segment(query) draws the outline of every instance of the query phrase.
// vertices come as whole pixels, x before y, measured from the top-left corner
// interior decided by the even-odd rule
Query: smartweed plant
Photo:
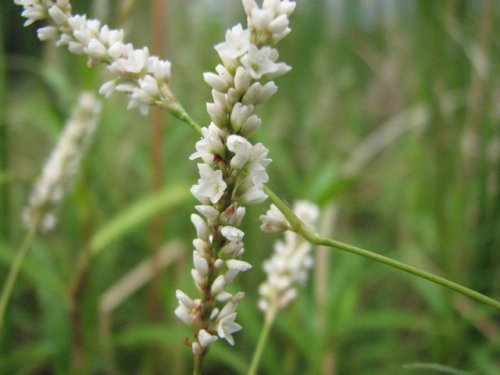
[[[179,101],[172,87],[172,63],[151,54],[147,47],[138,49],[125,41],[125,31],[113,29],[99,21],[73,12],[70,0],[14,0],[21,7],[26,26],[43,22],[37,33],[39,39],[67,49],[72,53],[86,56],[89,68],[104,64],[111,78],[101,85],[99,91],[106,99],[117,92],[128,96],[128,109],[137,109],[146,116],[152,107],[160,108],[189,126],[199,138],[189,159],[196,160],[199,178],[189,191],[198,202],[190,218],[196,233],[193,243],[191,276],[196,290],[195,294],[177,289],[175,315],[192,330],[192,335],[184,341],[193,355],[193,374],[201,374],[204,361],[213,343],[223,339],[232,347],[237,339],[236,333],[244,328],[237,320],[238,308],[245,295],[245,291],[234,291],[234,280],[254,266],[245,260],[244,234],[242,223],[248,206],[270,200],[272,206],[261,218],[263,232],[284,232],[285,239],[274,244],[274,253],[262,264],[267,278],[257,289],[260,297],[256,302],[264,314],[264,324],[247,373],[257,374],[268,336],[276,317],[299,293],[299,286],[306,284],[313,261],[313,246],[324,246],[356,254],[442,286],[500,311],[500,303],[494,299],[435,274],[385,256],[320,235],[315,228],[321,218],[319,208],[311,202],[298,201],[292,209],[266,185],[270,178],[266,169],[271,162],[266,145],[251,140],[255,130],[267,127],[255,111],[279,91],[274,80],[291,70],[290,66],[280,60],[277,44],[291,32],[290,18],[297,4],[289,0],[243,0],[242,4],[247,20],[228,29],[223,40],[214,47],[221,61],[212,72],[203,73],[203,79],[212,89],[212,101],[205,105],[211,122],[201,127]],[[15,280],[36,233],[50,231],[57,223],[57,206],[68,191],[95,129],[100,106],[90,94],[84,94],[35,186],[23,215],[28,231],[3,288],[0,303],[0,330],[3,325],[9,297],[15,285]]]

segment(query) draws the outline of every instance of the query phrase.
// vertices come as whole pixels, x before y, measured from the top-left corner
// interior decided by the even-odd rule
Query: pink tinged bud
[[[204,350],[198,342],[193,342],[191,348],[192,346],[192,351],[195,355],[200,353]]]
[[[226,223],[232,226],[234,226],[238,227],[240,224],[242,219],[245,214],[246,210],[244,207],[238,207],[237,203],[234,203],[224,211],[221,215],[221,219]]]

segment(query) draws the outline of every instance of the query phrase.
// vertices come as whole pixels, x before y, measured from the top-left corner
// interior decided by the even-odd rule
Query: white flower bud
[[[201,346],[205,348],[206,347],[207,347],[218,339],[218,337],[210,334],[206,331],[207,330],[202,329],[198,332],[198,341]]]
[[[38,29],[37,34],[38,38],[42,41],[54,40],[58,38],[59,34],[58,29],[54,27],[48,26],[49,27],[45,27]]]

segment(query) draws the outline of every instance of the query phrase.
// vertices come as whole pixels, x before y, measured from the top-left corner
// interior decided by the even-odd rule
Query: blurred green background
[[[500,298],[500,167],[500,100],[499,69],[500,2],[493,0],[300,0],[292,19],[292,32],[279,46],[281,56],[294,70],[277,80],[279,93],[258,110],[264,124],[254,137],[271,149],[270,186],[289,202],[304,197],[322,206],[321,231],[339,240],[373,250],[445,276],[495,298]],[[0,374],[190,374],[192,354],[181,342],[192,333],[174,317],[176,288],[195,293],[190,279],[192,227],[188,218],[196,203],[187,188],[197,180],[195,163],[188,160],[198,136],[176,119],[156,113],[148,117],[126,110],[127,98],[117,95],[105,102],[98,132],[73,193],[65,201],[56,231],[35,240],[18,281],[7,313],[5,330],[0,333]],[[318,249],[310,281],[296,301],[278,317],[264,355],[260,374],[498,374],[500,370],[500,317],[492,309],[384,266],[332,250]],[[85,59],[36,40],[34,25],[23,30],[20,9],[10,1],[2,0],[0,12],[0,279],[2,284],[25,230],[19,216],[35,180],[81,90],[95,90],[108,76],[104,68],[87,69]],[[221,41],[227,28],[245,19],[239,0],[165,0],[135,1],[73,1],[75,13],[83,12],[127,31],[127,38],[137,46],[150,45],[173,64],[173,87],[184,106],[203,126],[209,122],[204,106],[211,94],[201,75],[219,63],[213,45]],[[205,364],[206,374],[245,374],[262,325],[262,315],[256,307],[257,287],[264,277],[260,264],[268,257],[278,236],[260,233],[257,218],[268,206],[264,204],[250,207],[244,224],[246,243],[245,259],[255,266],[239,278],[237,287],[247,292],[237,318],[243,326],[233,349],[221,341],[213,346]],[[152,256],[155,266],[135,267]],[[144,277],[130,282],[133,271]]]

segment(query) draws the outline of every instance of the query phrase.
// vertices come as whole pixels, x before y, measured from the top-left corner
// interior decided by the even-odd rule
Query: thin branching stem
[[[427,280],[451,290],[455,291],[479,302],[483,303],[500,311],[500,302],[483,294],[442,277],[388,257],[375,253],[371,251],[347,244],[319,235],[310,228],[304,225],[293,212],[294,211],[274,193],[267,186],[264,191],[287,219],[291,225],[293,230],[301,235],[312,244],[325,246],[356,254],[383,264],[387,265],[418,277]]]
[[[247,375],[256,375],[258,370],[262,355],[264,349],[272,326],[274,322],[277,311],[275,306],[271,306],[266,312],[264,323],[264,325],[261,331],[256,348],[254,352],[250,366],[248,370]]]
[[[38,225],[38,220],[36,220],[30,227],[26,233],[24,238],[17,252],[17,255],[9,271],[9,273],[3,287],[2,292],[0,296],[0,331],[3,325],[6,309],[16,281],[18,275],[25,258],[31,246],[36,234]]]
[[[270,199],[288,220],[293,230],[303,236],[306,240],[315,245],[320,245],[337,249],[362,256],[372,260],[392,267],[447,288],[500,311],[500,302],[494,299],[462,285],[451,281],[445,278],[423,270],[405,263],[380,254],[322,236],[303,224],[290,207],[277,196],[267,185],[264,190]],[[188,125],[199,134],[201,134],[201,127],[185,111],[181,105],[174,110],[168,111],[174,116]]]

